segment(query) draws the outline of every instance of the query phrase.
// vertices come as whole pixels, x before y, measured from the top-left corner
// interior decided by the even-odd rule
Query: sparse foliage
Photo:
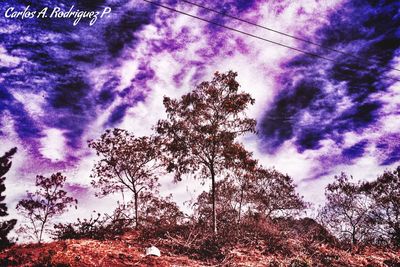
[[[288,216],[305,209],[307,205],[295,191],[295,185],[291,177],[283,174],[273,169],[268,170],[260,167],[255,172],[251,183],[249,187],[249,202],[254,204],[256,211],[264,215],[268,218],[279,216]]]
[[[371,207],[368,213],[372,224],[374,225],[373,233],[376,239],[385,239],[391,241],[395,246],[400,246],[400,166],[392,172],[388,171],[385,172],[374,181],[361,184],[360,188],[361,192],[365,193],[369,198],[370,196],[372,202]]]
[[[179,181],[184,173],[191,173],[198,174],[202,179],[211,179],[212,211],[213,233],[217,234],[216,207],[216,190],[215,185],[216,181],[238,156],[237,149],[241,145],[236,142],[237,137],[246,133],[255,132],[255,120],[246,117],[245,111],[254,101],[249,94],[240,92],[235,72],[231,71],[225,74],[216,72],[212,81],[200,83],[194,90],[178,99],[172,99],[164,96],[164,105],[168,116],[166,120],[160,120],[155,128],[162,138],[166,155],[165,159],[168,171],[175,173],[175,179]]]
[[[267,219],[271,219],[275,217],[285,217],[296,214],[308,206],[295,191],[295,186],[291,178],[273,169],[268,170],[261,167],[255,168],[254,166],[253,173],[245,172],[237,172],[216,183],[216,200],[217,219],[221,228],[231,231],[233,226],[239,226],[242,222],[243,217],[248,217],[253,214],[257,214]],[[210,192],[204,192],[199,195],[195,204],[195,216],[200,225],[210,225],[210,215],[212,211],[212,197]]]
[[[71,239],[79,239],[88,238],[100,240],[114,239],[117,236],[121,235],[127,231],[132,225],[132,219],[126,217],[123,209],[119,206],[111,215],[105,214],[101,215],[100,213],[92,214],[90,218],[79,219],[79,217],[75,223],[59,223],[54,226],[53,236],[58,240]]]
[[[318,216],[320,221],[332,232],[340,237],[343,241],[350,241],[352,245],[356,245],[368,237],[371,227],[368,213],[371,208],[371,202],[368,197],[359,190],[359,184],[351,182],[349,177],[344,172],[339,176],[335,176],[335,181],[326,187],[325,195],[328,202],[321,209]]]
[[[12,156],[16,153],[17,149],[14,148],[4,154],[0,159],[0,217],[8,216],[6,203],[4,203],[5,199],[5,195],[2,194],[6,191],[5,183],[5,179],[4,175],[10,170],[12,164],[11,160]],[[17,221],[14,219],[10,220],[5,220],[0,221],[0,249],[9,246],[11,243],[7,236],[14,227]]]
[[[335,182],[328,185],[326,191],[327,203],[319,212],[318,218],[331,232],[339,236],[342,240],[349,241],[354,245],[360,244],[365,245],[373,243],[377,245],[400,245],[400,166],[392,172],[386,171],[375,180],[368,182],[363,182],[353,183],[347,175],[343,173],[338,177],[335,177]]]
[[[73,203],[77,204],[77,200],[72,197],[68,196],[67,192],[63,190],[64,184],[67,178],[60,173],[56,173],[47,178],[39,174],[36,178],[36,184],[37,190],[33,193],[28,191],[26,198],[19,201],[16,208],[24,216],[29,220],[26,226],[27,230],[31,232],[34,238],[40,243],[43,239],[43,235],[49,222],[55,217],[60,215],[68,210],[69,207],[73,205]]]
[[[219,232],[223,233],[227,226],[231,228],[235,225],[238,216],[238,212],[237,199],[234,197],[237,193],[237,188],[233,181],[228,179],[223,179],[225,180],[217,181],[215,185],[216,189],[216,202],[217,220],[219,223]],[[194,205],[194,214],[196,222],[200,227],[209,228],[212,224],[212,197],[211,192],[204,191],[199,195],[195,204]]]
[[[139,220],[138,207],[141,196],[145,193],[154,192],[159,185],[157,176],[160,165],[157,160],[160,155],[158,145],[158,139],[150,137],[137,137],[125,130],[119,129],[106,130],[99,140],[89,141],[89,147],[94,148],[98,156],[102,156],[100,160],[95,166],[93,170],[92,181],[92,185],[100,190],[97,196],[104,196],[110,194],[127,190],[133,194],[136,227],[139,225]]]

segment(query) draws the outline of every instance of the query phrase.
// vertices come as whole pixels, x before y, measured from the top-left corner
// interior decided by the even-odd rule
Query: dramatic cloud
[[[399,160],[398,139],[391,138],[386,146],[380,140],[400,132],[399,127],[390,129],[382,127],[389,119],[393,124],[393,116],[399,115],[399,71],[394,70],[400,44],[400,36],[398,30],[400,19],[398,14],[399,6],[397,2],[385,1],[377,5],[364,1],[351,1],[345,3],[328,17],[329,22],[317,30],[314,36],[306,36],[312,41],[333,49],[339,50],[345,54],[309,45],[303,45],[304,49],[333,60],[332,61],[301,55],[286,62],[283,66],[284,71],[279,78],[279,83],[282,88],[276,96],[272,104],[267,110],[260,125],[263,140],[262,145],[267,153],[275,153],[285,141],[291,140],[299,153],[309,150],[320,150],[324,140],[331,140],[340,150],[331,159],[322,161],[324,168],[334,166],[340,163],[353,164],[355,159],[362,157],[366,154],[368,146],[379,146],[380,151],[387,148],[386,158],[381,155],[380,165],[388,165]],[[348,142],[345,133],[353,133],[356,137]],[[385,99],[388,94],[395,96],[391,100]]]
[[[73,27],[73,19],[11,19],[0,15],[0,129],[1,153],[14,145],[19,147],[14,173],[9,182],[15,189],[8,200],[12,204],[23,191],[20,181],[33,182],[35,175],[59,171],[66,173],[71,183],[69,187],[82,202],[80,214],[95,207],[111,208],[119,197],[101,200],[104,205],[93,204],[93,195],[89,175],[96,158],[87,146],[87,140],[97,138],[106,128],[121,127],[140,135],[149,134],[154,123],[165,115],[162,104],[162,96],[179,97],[200,82],[211,78],[214,71],[236,70],[242,89],[252,94],[257,101],[248,114],[258,119],[259,137],[250,136],[243,139],[247,148],[252,150],[265,166],[273,166],[292,175],[307,199],[319,201],[325,184],[336,174],[344,170],[358,178],[370,178],[400,162],[400,126],[398,122],[400,102],[399,75],[393,68],[399,68],[399,6],[397,2],[382,1],[378,4],[366,1],[199,1],[197,3],[346,53],[339,53],[252,26],[194,6],[182,1],[161,1],[157,2],[206,19],[325,57],[333,61],[310,56],[213,25],[143,1],[37,1],[33,3],[21,1],[2,1],[2,15],[9,6],[22,11],[28,4],[32,10],[58,6],[67,11],[72,5],[81,10],[103,10],[106,6],[112,9],[110,16],[100,19],[91,27],[86,18]],[[173,192],[179,202],[190,199],[193,190],[200,193],[199,184],[172,184],[167,176],[162,182],[166,193]]]

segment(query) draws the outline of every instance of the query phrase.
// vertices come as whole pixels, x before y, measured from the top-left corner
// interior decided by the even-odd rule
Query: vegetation
[[[163,140],[167,161],[167,171],[174,171],[176,180],[180,180],[182,175],[186,173],[195,173],[202,178],[211,180],[212,212],[212,231],[217,235],[216,186],[217,178],[221,176],[225,170],[231,167],[243,151],[242,146],[236,142],[236,138],[246,133],[255,132],[256,121],[247,117],[245,113],[247,107],[255,102],[248,93],[239,92],[239,85],[235,78],[237,74],[231,71],[225,74],[216,72],[212,81],[199,84],[194,90],[177,100],[164,97],[164,104],[168,118],[159,121],[156,127],[157,132]]]
[[[400,166],[392,172],[387,171],[382,175],[378,177],[375,181],[362,183],[359,190],[364,193],[371,201],[371,208],[369,211],[369,217],[371,222],[374,226],[374,240],[379,243],[385,243],[385,240],[389,241],[396,246],[400,246]]]
[[[355,182],[345,172],[338,176],[325,189],[326,203],[319,210],[316,219],[305,217],[302,212],[309,206],[296,191],[292,177],[277,170],[263,167],[237,139],[242,135],[255,132],[255,121],[247,117],[246,108],[255,102],[249,94],[240,92],[234,71],[223,74],[217,72],[211,82],[203,82],[192,91],[178,99],[163,98],[168,118],[157,122],[155,135],[139,137],[123,129],[109,129],[97,140],[89,141],[89,147],[94,149],[100,158],[93,169],[92,183],[98,197],[122,192],[123,200],[112,213],[93,213],[90,218],[79,219],[75,222],[57,223],[52,232],[55,242],[43,246],[21,245],[0,254],[0,265],[22,265],[29,262],[38,266],[123,266],[127,265],[152,266],[201,266],[213,264],[224,266],[400,266],[400,165],[395,171],[386,171],[374,181]],[[29,220],[26,228],[40,244],[43,239],[43,235],[53,218],[65,212],[76,200],[62,189],[67,178],[57,172],[49,177],[37,176],[36,181],[37,190],[18,202],[17,209]],[[192,201],[192,212],[188,215],[182,212],[171,196],[161,197],[159,193],[159,175],[172,172],[177,183],[186,175],[190,173],[211,186]],[[156,244],[162,251],[163,255],[160,259],[140,257],[142,248]],[[16,151],[12,150],[0,159],[0,176],[4,175],[11,166],[10,158]],[[16,224],[14,219],[1,233],[2,240],[6,240],[7,233]],[[4,178],[0,179],[0,201],[4,201]],[[4,203],[0,203],[0,215],[4,216],[7,210]],[[125,192],[133,198],[125,202]]]
[[[56,173],[47,178],[39,174],[36,178],[36,184],[37,190],[33,193],[28,191],[26,198],[19,201],[16,208],[24,216],[28,219],[29,223],[23,227],[23,231],[30,233],[32,237],[40,243],[42,240],[44,232],[48,223],[55,217],[60,215],[69,209],[67,208],[73,205],[71,203],[77,203],[77,200],[67,195],[67,192],[62,189],[67,178],[60,173]]]
[[[139,201],[142,195],[153,191],[159,186],[156,174],[160,166],[157,159],[160,158],[160,151],[158,148],[158,139],[150,137],[136,137],[125,130],[119,129],[108,130],[103,134],[99,140],[89,142],[89,147],[94,148],[98,156],[102,156],[100,160],[93,169],[92,181],[92,185],[101,190],[98,196],[104,196],[113,193],[128,190],[133,194],[133,199],[135,214],[134,218],[137,227],[139,224],[139,218],[138,211]]]
[[[351,182],[346,174],[342,173],[341,175],[335,177],[335,181],[326,187],[326,196],[327,202],[320,212],[319,217],[322,223],[327,226],[328,229],[335,233],[343,240],[349,241],[354,245],[356,245],[364,239],[368,234],[370,227],[368,227],[369,222],[368,211],[370,208],[370,204],[365,195],[358,190],[359,185]]]
[[[319,218],[323,225],[327,227],[330,231],[338,236],[342,241],[356,245],[363,245],[368,244],[400,246],[400,166],[392,172],[387,171],[375,180],[370,182],[363,182],[353,183],[349,177],[343,173],[339,176],[335,177],[335,181],[327,186],[326,190],[327,204],[319,211]]]
[[[10,169],[12,165],[11,159],[18,149],[14,148],[4,154],[0,159],[0,217],[4,217],[8,215],[7,210],[8,210],[6,205],[4,202],[6,196],[2,194],[5,192],[6,188],[4,183],[6,178],[4,176]],[[12,243],[7,237],[8,233],[15,227],[17,220],[13,219],[9,220],[0,221],[0,250],[11,245]]]

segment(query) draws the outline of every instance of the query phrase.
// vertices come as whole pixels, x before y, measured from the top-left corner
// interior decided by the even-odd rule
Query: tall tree
[[[175,173],[175,179],[179,181],[184,173],[197,173],[199,177],[211,180],[212,202],[212,212],[213,232],[217,235],[216,206],[216,190],[215,186],[216,180],[232,162],[237,157],[236,148],[241,146],[235,141],[238,136],[251,132],[255,132],[256,121],[247,117],[245,112],[249,105],[254,103],[254,99],[247,93],[239,92],[239,85],[236,79],[237,73],[230,71],[224,74],[216,72],[212,81],[201,82],[194,90],[178,99],[172,99],[166,96],[163,101],[168,118],[159,121],[156,127],[157,132],[162,136],[166,154],[167,170]]]
[[[97,155],[101,157],[100,161],[94,166],[92,177],[92,185],[101,191],[96,195],[100,197],[113,193],[116,193],[127,190],[133,194],[133,198],[135,213],[135,221],[136,227],[139,226],[139,203],[141,196],[145,193],[153,192],[159,186],[157,174],[160,169],[160,165],[158,160],[160,156],[160,151],[158,145],[158,139],[151,137],[137,137],[125,130],[117,129],[108,130],[97,140],[89,141],[89,147],[96,149]]]
[[[375,235],[379,238],[383,238],[388,239],[398,246],[400,246],[400,166],[392,172],[388,171],[385,172],[374,181],[370,182],[364,182],[359,189],[372,199],[372,205],[369,213],[371,220],[375,227],[374,228]]]
[[[350,241],[352,245],[357,245],[367,237],[368,237],[371,229],[371,226],[368,213],[371,207],[371,203],[368,197],[364,193],[360,191],[360,184],[351,182],[352,177],[349,178],[344,172],[339,176],[335,176],[335,181],[327,186],[325,190],[326,202],[325,206],[322,207],[318,215],[319,220],[332,232],[337,235],[343,240]]]
[[[5,192],[6,188],[4,183],[6,178],[4,176],[10,169],[12,165],[11,158],[15,154],[17,150],[16,148],[12,148],[12,149],[4,154],[0,159],[0,217],[8,216],[6,203],[4,203],[5,197],[6,196],[2,194]],[[17,220],[14,219],[10,220],[0,221],[0,249],[1,249],[11,244],[10,240],[7,237],[8,233],[13,229],[17,221]]]
[[[67,178],[60,173],[56,173],[47,178],[39,174],[36,178],[36,184],[37,190],[33,193],[28,191],[26,198],[19,201],[16,208],[28,219],[29,223],[26,227],[28,231],[31,230],[34,237],[39,243],[42,241],[44,233],[48,224],[54,217],[58,216],[67,211],[69,207],[73,205],[73,203],[77,203],[77,200],[67,195],[67,192],[62,189]]]

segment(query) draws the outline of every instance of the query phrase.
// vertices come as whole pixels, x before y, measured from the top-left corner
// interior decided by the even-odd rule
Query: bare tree
[[[393,244],[400,246],[400,166],[392,172],[386,171],[374,181],[361,183],[360,190],[370,197],[372,202],[372,205],[369,212],[371,222],[374,226],[374,234],[379,239],[383,238],[392,241]]]
[[[135,220],[136,228],[139,224],[139,219],[138,208],[141,195],[146,192],[153,192],[159,185],[157,176],[160,165],[157,160],[160,156],[157,138],[149,137],[137,137],[125,130],[119,129],[106,130],[99,140],[89,141],[89,147],[96,149],[97,155],[101,157],[100,161],[94,167],[92,177],[92,184],[95,188],[99,188],[100,192],[96,194],[99,197],[125,190],[129,190],[133,195],[133,199],[135,212]]]
[[[251,132],[255,132],[255,120],[247,118],[245,111],[249,105],[255,103],[249,94],[240,92],[235,72],[230,71],[224,75],[216,72],[212,81],[200,83],[194,90],[178,99],[172,99],[164,96],[164,105],[168,116],[167,120],[160,120],[155,128],[163,139],[165,147],[167,167],[168,171],[175,171],[175,178],[178,182],[184,173],[197,173],[202,179],[211,179],[213,233],[217,235],[216,206],[216,189],[215,184],[217,179],[237,156],[236,149],[240,145],[234,141],[239,136]]]
[[[77,200],[67,195],[67,192],[62,189],[67,178],[60,173],[56,173],[47,178],[41,175],[36,176],[36,184],[37,190],[33,193],[27,191],[27,197],[19,201],[16,208],[28,219],[29,225],[26,226],[28,230],[32,231],[33,236],[39,243],[42,241],[43,235],[47,225],[54,217],[58,216],[67,211],[69,207],[73,205],[73,203],[77,204]]]
[[[286,216],[305,209],[308,204],[304,202],[302,198],[296,193],[295,186],[291,177],[283,174],[273,169],[267,169],[260,167],[254,172],[254,176],[250,183],[249,194],[250,202],[255,206],[257,211],[269,218],[276,216]]]
[[[10,169],[12,164],[11,160],[12,156],[16,153],[17,149],[14,148],[4,154],[0,159],[0,217],[8,216],[6,203],[4,203],[5,197],[3,194],[5,192],[6,188],[4,183],[6,178],[4,176]],[[14,227],[17,221],[17,220],[14,219],[10,220],[5,220],[0,222],[0,249],[10,245],[11,243],[7,236]]]
[[[320,210],[318,216],[319,221],[324,225],[332,232],[337,235],[343,240],[350,241],[352,245],[357,245],[369,235],[370,227],[370,222],[368,213],[370,209],[371,203],[369,198],[359,190],[361,184],[352,183],[349,178],[344,172],[339,176],[335,176],[335,181],[327,186],[325,191],[326,203]]]

